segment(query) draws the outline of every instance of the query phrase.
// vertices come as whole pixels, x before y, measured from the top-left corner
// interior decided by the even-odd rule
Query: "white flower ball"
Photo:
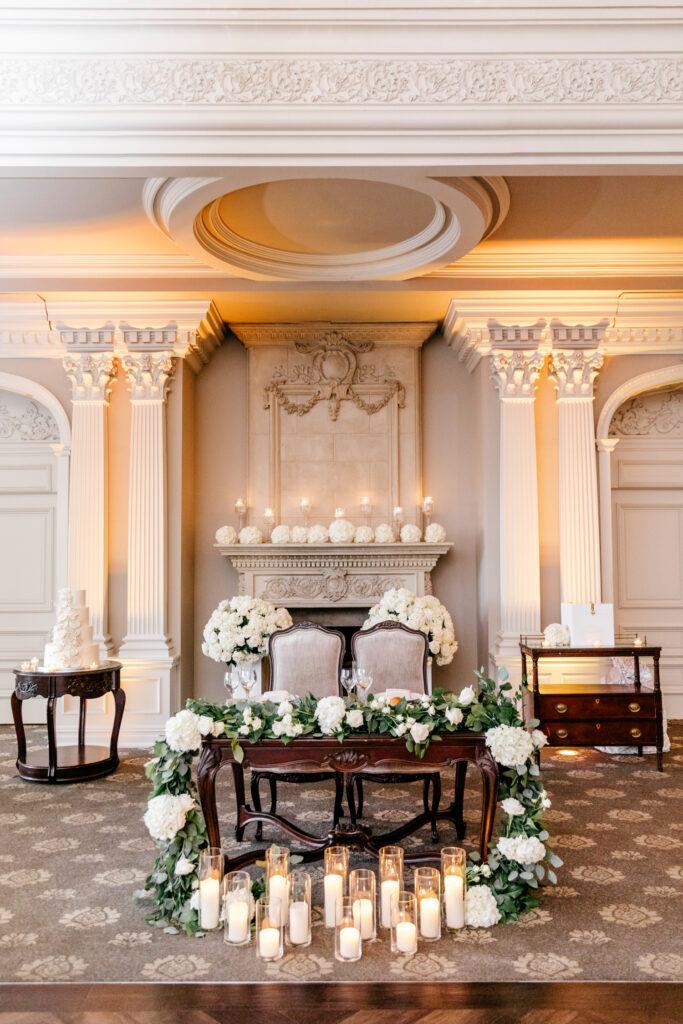
[[[383,523],[376,528],[375,535],[375,542],[381,544],[394,543],[396,538],[392,528],[389,524]]]
[[[342,698],[335,696],[321,698],[316,707],[315,716],[321,731],[324,735],[332,735],[338,731],[341,726],[345,716],[346,710],[345,704]]]
[[[534,750],[533,742],[528,732],[522,728],[502,724],[486,731],[485,735],[486,743],[489,747],[495,760],[507,767],[516,767],[524,764],[529,758]]]
[[[364,544],[371,543],[374,541],[374,531],[370,526],[362,525],[355,530],[354,543]]]
[[[329,539],[329,534],[327,528],[319,523],[309,528],[308,535],[308,544],[320,544],[327,543]]]
[[[167,841],[173,839],[177,833],[184,827],[187,813],[195,807],[193,798],[188,794],[184,794],[177,796],[163,794],[150,799],[143,820],[151,836],[160,841]]]
[[[503,856],[522,865],[538,863],[544,859],[546,852],[545,846],[536,836],[528,837],[522,835],[514,837],[500,837],[497,843],[496,849]]]
[[[231,525],[224,525],[217,530],[215,535],[216,543],[224,545],[231,545],[237,543],[238,536],[236,531]]]
[[[261,544],[263,541],[261,530],[254,526],[247,526],[240,530],[239,537],[239,543],[247,545],[254,544]]]
[[[202,734],[200,726],[201,718],[186,708],[167,720],[165,728],[166,742],[171,749],[177,752],[183,753],[197,750],[201,744]]]
[[[570,631],[568,627],[559,623],[551,623],[544,629],[544,639],[548,642],[549,646],[553,647],[570,646]]]
[[[425,534],[425,541],[428,543],[442,543],[446,541],[446,530],[440,523],[431,523],[426,527]]]
[[[405,524],[402,528],[400,533],[401,541],[405,543],[417,543],[421,541],[421,536],[422,536],[420,528],[414,524]]]
[[[330,525],[329,530],[329,538],[331,542],[336,544],[349,543],[353,541],[355,533],[355,528],[352,523],[347,520],[339,518],[334,520]]]
[[[271,544],[288,544],[291,540],[291,532],[289,527],[285,524],[281,524],[273,528],[271,535]]]
[[[305,526],[294,526],[291,530],[291,543],[307,543],[309,535],[309,528]]]
[[[510,797],[501,801],[501,807],[506,814],[511,817],[521,815],[525,813],[524,807],[518,799]]]
[[[500,921],[501,915],[493,893],[489,887],[484,885],[475,885],[467,888],[465,902],[465,912],[466,926],[480,928],[492,927]]]

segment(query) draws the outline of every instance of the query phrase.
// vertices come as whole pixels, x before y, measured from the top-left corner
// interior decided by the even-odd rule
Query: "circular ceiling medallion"
[[[416,277],[449,263],[468,252],[499,223],[507,211],[507,188],[502,179],[455,178],[442,180],[413,175],[302,177],[283,176],[273,179],[254,182],[234,181],[231,189],[228,179],[150,179],[145,185],[144,203],[151,220],[181,247],[202,262],[236,276],[265,280],[320,281],[397,279]]]

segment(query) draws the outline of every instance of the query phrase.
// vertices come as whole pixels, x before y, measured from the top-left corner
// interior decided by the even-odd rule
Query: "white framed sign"
[[[562,603],[561,608],[561,623],[569,628],[572,647],[584,647],[601,646],[610,647],[614,645],[614,613],[612,604],[576,604]]]

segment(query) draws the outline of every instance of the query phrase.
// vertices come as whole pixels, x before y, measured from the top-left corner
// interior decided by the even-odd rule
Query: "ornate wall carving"
[[[59,432],[57,424],[49,410],[28,397],[11,392],[0,390],[0,442],[59,442]]]
[[[683,437],[683,387],[678,387],[671,390],[662,392],[646,393],[632,397],[617,410],[612,419],[609,432],[610,436],[621,437],[655,436],[676,437]]]

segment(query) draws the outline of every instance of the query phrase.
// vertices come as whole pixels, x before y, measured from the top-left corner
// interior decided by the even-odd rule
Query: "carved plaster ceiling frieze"
[[[321,401],[327,401],[331,420],[337,421],[342,401],[350,401],[369,416],[380,411],[396,396],[399,409],[405,406],[405,389],[389,366],[380,371],[373,365],[358,365],[358,354],[372,351],[375,343],[351,341],[339,332],[331,331],[316,342],[296,342],[295,351],[312,357],[309,363],[295,365],[289,371],[284,367],[276,368],[271,382],[265,389],[264,408],[269,409],[275,400],[287,414],[303,416]]]

